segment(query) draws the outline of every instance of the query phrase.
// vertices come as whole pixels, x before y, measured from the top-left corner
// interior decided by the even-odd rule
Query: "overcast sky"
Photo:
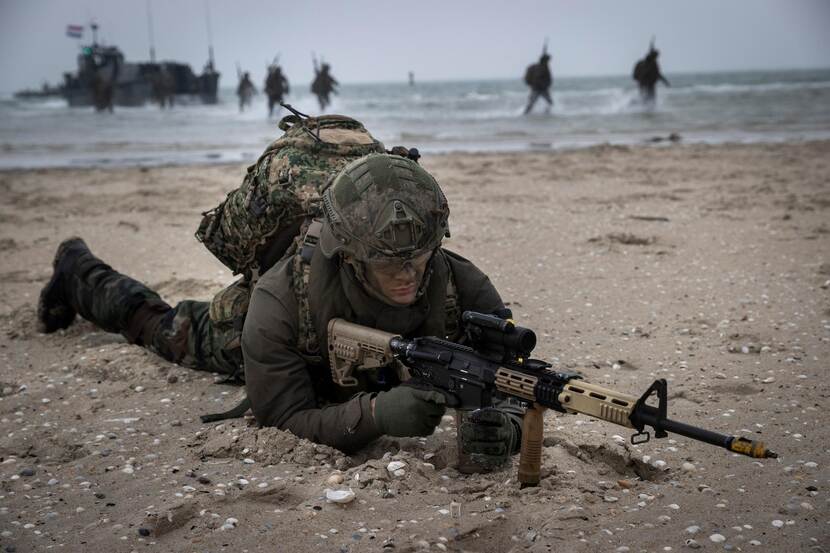
[[[694,0],[683,3],[667,1],[512,0],[508,2],[435,0],[381,1],[150,0],[157,58],[184,61],[199,71],[208,57],[206,7],[209,3],[217,68],[223,73],[222,86],[234,85],[237,61],[262,85],[266,63],[279,53],[289,81],[307,84],[312,77],[311,52],[325,56],[340,82],[403,81],[411,69],[419,80],[483,78],[520,78],[527,64],[538,57],[544,37],[549,37],[555,75],[603,75],[628,73],[636,59],[644,54],[652,34],[656,34],[664,72],[830,67],[830,0]],[[88,27],[81,42],[65,36],[67,24],[87,24],[93,17],[100,25],[99,40],[121,47],[128,61],[149,60],[147,0],[0,0],[0,90],[8,91],[59,79],[63,72],[74,68],[78,45],[92,39]]]

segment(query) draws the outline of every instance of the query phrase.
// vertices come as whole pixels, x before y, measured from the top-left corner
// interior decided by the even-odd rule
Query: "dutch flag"
[[[66,34],[68,37],[80,39],[82,36],[84,28],[82,25],[67,25]]]

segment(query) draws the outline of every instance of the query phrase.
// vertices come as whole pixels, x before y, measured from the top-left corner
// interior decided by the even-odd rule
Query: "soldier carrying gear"
[[[246,107],[250,107],[253,95],[257,93],[256,88],[251,80],[249,72],[245,72],[240,75],[240,80],[237,89],[237,95],[239,99],[239,107],[241,113]]]
[[[654,48],[654,39],[653,37],[647,55],[642,59],[638,61],[634,68],[632,77],[638,84],[642,100],[646,103],[654,103],[656,95],[656,85],[658,81],[662,81],[666,86],[670,86],[669,82],[663,75],[660,70],[657,60],[660,52]]]
[[[312,93],[317,96],[321,112],[325,112],[326,109],[331,102],[330,97],[331,93],[338,94],[337,87],[340,83],[330,74],[330,64],[323,62],[319,66],[316,57],[313,57],[313,64],[315,73],[315,77],[310,88]]]
[[[551,58],[547,51],[547,43],[545,43],[542,54],[538,62],[529,66],[526,71],[524,80],[531,90],[527,105],[523,114],[529,114],[539,98],[543,98],[548,103],[546,111],[549,112],[553,104],[550,94],[550,89],[553,83],[552,75],[549,67],[549,63]]]
[[[275,63],[268,67],[268,74],[266,78],[264,89],[268,97],[269,118],[272,116],[274,107],[279,105],[284,101],[284,97],[290,93],[290,87],[288,82],[282,71],[280,66]]]
[[[324,191],[324,220],[310,226],[301,243],[261,276],[251,292],[244,281],[231,302],[210,303],[187,300],[172,308],[145,285],[117,272],[93,255],[81,239],[68,239],[58,248],[52,277],[41,293],[38,315],[42,331],[51,332],[70,326],[77,313],[109,332],[120,332],[132,343],[143,346],[182,366],[244,377],[250,408],[260,425],[282,428],[302,437],[352,453],[382,435],[422,436],[431,434],[445,413],[445,399],[441,393],[403,385],[396,365],[355,372],[355,383],[345,386],[335,383],[328,363],[327,326],[334,317],[407,337],[440,336],[453,341],[463,341],[461,313],[468,310],[510,317],[510,313],[486,275],[467,260],[441,247],[442,239],[448,235],[448,203],[436,180],[414,161],[390,154],[371,154],[347,164]],[[507,405],[496,411],[468,417],[459,428],[463,450],[475,460],[480,471],[500,467],[517,451],[521,429],[521,411]],[[244,314],[224,326],[223,308]],[[238,332],[230,331],[242,324],[241,347]]]

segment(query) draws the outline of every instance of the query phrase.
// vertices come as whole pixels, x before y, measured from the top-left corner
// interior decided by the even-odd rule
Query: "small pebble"
[[[725,541],[726,539],[723,535],[716,533],[713,534],[709,536],[710,541],[711,541],[715,543],[721,543]]]
[[[230,530],[237,527],[238,521],[236,518],[229,517],[226,520],[218,530],[222,531]]]
[[[701,528],[699,527],[701,526],[693,525],[686,528],[685,531],[690,534],[695,534],[699,532]]]
[[[782,528],[784,525],[784,521],[776,519],[771,522],[772,526],[778,528]]]
[[[139,535],[146,537],[150,535],[150,530],[146,528],[139,528],[138,531]]]
[[[344,476],[340,473],[334,473],[327,478],[326,483],[327,484],[332,486],[336,486],[340,484],[344,481]]]
[[[685,545],[690,548],[693,549],[697,549],[701,548],[701,545],[695,540],[690,538],[690,539],[685,540]]]
[[[35,470],[33,468],[27,467],[21,470],[19,474],[24,477],[29,477],[34,475],[35,474]]]

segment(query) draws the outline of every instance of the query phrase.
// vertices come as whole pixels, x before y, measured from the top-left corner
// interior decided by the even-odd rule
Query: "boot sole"
[[[72,323],[76,315],[75,310],[63,300],[60,288],[62,273],[59,267],[60,262],[70,247],[78,242],[88,249],[84,241],[76,236],[62,242],[59,246],[53,260],[53,273],[49,281],[40,292],[37,311],[38,325],[38,330],[43,333],[52,333],[58,330],[68,328]]]

